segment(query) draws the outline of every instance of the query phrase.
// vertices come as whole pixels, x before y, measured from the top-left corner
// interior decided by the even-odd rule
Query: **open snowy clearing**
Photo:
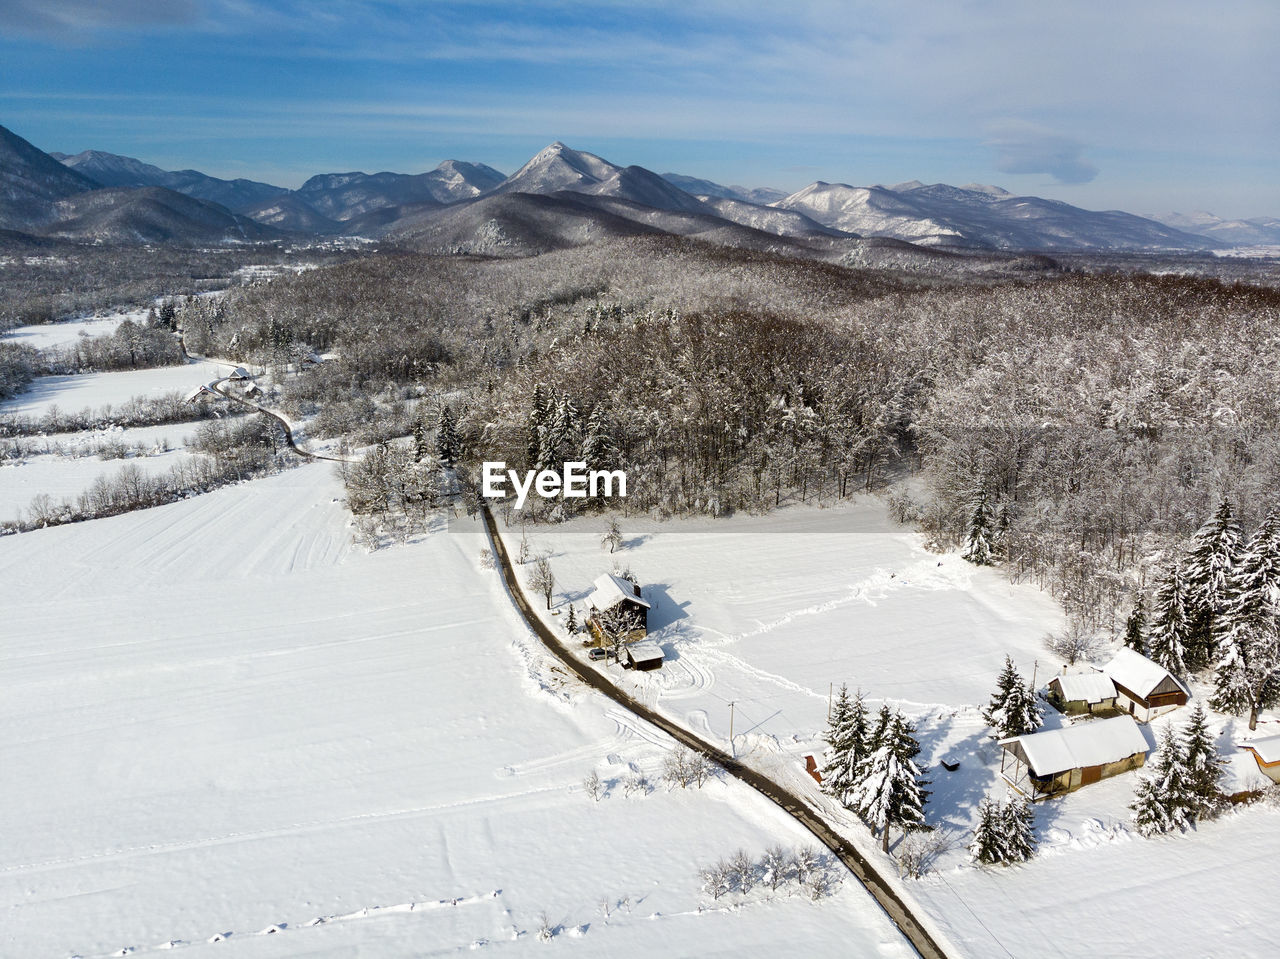
[[[104,317],[92,317],[60,321],[52,323],[21,326],[0,334],[0,340],[16,343],[38,349],[70,346],[76,343],[81,336],[99,336],[113,333],[126,319],[138,324],[146,323],[148,309],[118,312]]]
[[[634,571],[651,603],[649,636],[665,649],[662,670],[640,674],[595,664],[626,689],[701,735],[729,747],[730,701],[733,705],[733,747],[749,764],[813,798],[870,855],[880,856],[864,827],[820,792],[804,770],[804,756],[822,757],[829,683],[863,688],[873,709],[886,702],[914,720],[933,784],[927,818],[961,843],[937,861],[931,877],[905,886],[968,955],[1078,955],[1082,942],[1131,943],[1137,956],[1150,946],[1129,935],[1135,922],[1177,932],[1160,938],[1168,955],[1270,955],[1273,949],[1255,931],[1280,920],[1280,908],[1271,892],[1280,874],[1280,838],[1273,809],[1252,806],[1201,826],[1195,836],[1145,841],[1127,827],[1135,774],[1124,775],[1036,806],[1041,856],[1025,867],[987,872],[971,867],[963,848],[984,795],[1004,795],[998,783],[1000,752],[980,716],[1006,654],[1041,686],[1062,665],[1045,650],[1041,639],[1063,623],[1058,605],[1034,587],[1011,585],[1000,572],[924,551],[915,533],[892,524],[875,500],[862,499],[835,509],[792,509],[767,517],[665,522],[619,516],[625,547],[612,555],[600,545],[607,521],[599,517],[526,530],[531,555],[548,554],[556,577],[557,624],[572,601],[582,617],[593,578],[617,565]],[[1234,748],[1246,725],[1237,719],[1211,718],[1222,755],[1230,761],[1224,787],[1238,791],[1257,782],[1252,760]],[[1185,709],[1143,728],[1151,747],[1165,722],[1185,723]],[[512,551],[518,551],[522,531],[513,526],[502,531]],[[1046,727],[1062,725],[1063,717],[1047,709]],[[1231,948],[1215,954],[1232,922]],[[1251,916],[1252,935],[1237,928],[1243,915]],[[939,765],[942,758],[961,763],[954,774]]]
[[[734,782],[713,782],[702,790],[624,797],[620,779],[638,768],[656,782],[668,743],[592,693],[568,686],[519,621],[494,572],[476,568],[481,533],[466,519],[405,546],[368,554],[354,550],[331,465],[312,465],[170,506],[0,539],[4,670],[0,675],[0,809],[0,951],[7,955],[139,955],[173,946],[241,955],[438,955],[466,949],[535,950],[543,911],[558,940],[581,941],[592,955],[785,954],[800,935],[810,953],[909,956],[909,949],[866,894],[851,881],[817,904],[795,893],[769,901],[762,891],[714,903],[699,890],[696,868],[743,847],[755,857],[769,844],[800,845],[812,840],[778,809]],[[610,790],[594,803],[581,783],[595,770]]]
[[[99,477],[114,475],[127,465],[135,466],[148,476],[164,474],[190,456],[181,448],[118,459],[101,459],[95,456],[73,457],[48,454],[29,457],[19,462],[0,461],[0,520],[16,520],[38,494],[47,494],[56,502],[64,499],[73,501]]]
[[[0,404],[0,414],[40,417],[55,406],[64,411],[75,412],[87,408],[96,410],[106,405],[119,405],[135,397],[154,398],[173,392],[187,393],[199,386],[225,376],[231,370],[225,365],[209,362],[198,362],[182,365],[141,370],[42,377],[36,379],[28,390]]]

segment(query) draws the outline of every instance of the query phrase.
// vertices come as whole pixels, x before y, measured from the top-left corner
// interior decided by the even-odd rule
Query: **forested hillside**
[[[430,472],[442,406],[456,424],[462,469],[493,458],[520,469],[582,458],[592,467],[625,468],[631,480],[627,509],[673,514],[767,509],[790,500],[827,502],[919,471],[924,493],[891,492],[894,509],[943,546],[961,541],[979,499],[992,517],[994,545],[1013,576],[1040,581],[1089,624],[1112,624],[1160,552],[1193,532],[1226,493],[1250,526],[1278,499],[1280,448],[1276,435],[1280,292],[1189,277],[1006,269],[942,282],[646,237],[509,261],[384,254],[234,292],[221,302],[189,305],[183,316],[192,349],[280,367],[323,352],[338,356],[294,379],[285,400],[295,415],[317,415],[312,431],[366,444],[417,435],[381,460],[387,470]],[[400,478],[361,502],[389,509],[430,490]]]

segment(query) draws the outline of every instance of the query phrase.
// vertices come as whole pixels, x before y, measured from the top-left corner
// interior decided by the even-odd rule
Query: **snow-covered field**
[[[374,555],[353,550],[338,484],[329,465],[312,465],[170,506],[0,539],[3,670],[0,674],[0,955],[140,955],[174,946],[231,955],[444,955],[479,946],[504,952],[548,949],[535,938],[544,912],[559,944],[587,955],[783,955],[802,943],[807,954],[906,956],[909,950],[866,894],[851,882],[817,904],[799,895],[715,903],[699,891],[695,868],[743,847],[755,856],[774,841],[790,847],[811,841],[789,818],[742,786],[718,781],[701,790],[623,797],[619,779],[636,767],[656,780],[667,744],[594,694],[565,685],[512,611],[495,572],[477,569],[480,534],[468,520]],[[593,769],[611,786],[608,797],[593,803],[581,783]]]
[[[135,397],[154,398],[173,392],[186,393],[205,383],[227,376],[228,366],[211,362],[200,362],[181,365],[141,370],[39,377],[27,391],[0,404],[0,414],[39,417],[55,406],[67,413],[89,408],[96,410],[106,405],[118,405]]]
[[[140,324],[146,321],[148,309],[117,312],[105,317],[91,317],[18,327],[0,334],[0,340],[17,343],[37,349],[72,346],[82,336],[98,336],[113,333],[126,319]]]
[[[928,819],[960,841],[925,879],[906,887],[968,955],[1077,955],[1089,943],[1105,943],[1104,955],[1147,955],[1151,941],[1132,935],[1136,927],[1159,928],[1162,955],[1271,956],[1274,948],[1258,931],[1280,920],[1274,889],[1280,874],[1280,812],[1260,805],[1237,811],[1187,837],[1145,840],[1127,827],[1135,775],[1125,775],[1036,806],[1041,856],[1026,866],[989,872],[969,866],[963,847],[984,794],[998,795],[999,751],[979,714],[1007,653],[1027,678],[1037,669],[1038,686],[1062,665],[1043,648],[1043,636],[1061,627],[1062,612],[1050,598],[1033,587],[1012,585],[996,570],[976,568],[956,556],[927,553],[915,533],[892,524],[876,501],[864,499],[846,508],[789,510],[769,517],[663,523],[620,517],[625,547],[612,555],[600,545],[606,521],[596,518],[527,529],[531,554],[548,554],[557,582],[558,623],[569,601],[582,613],[593,578],[617,565],[634,571],[651,603],[651,637],[663,646],[667,660],[658,672],[637,674],[600,666],[650,704],[727,749],[733,701],[733,748],[750,764],[808,794],[863,847],[877,856],[864,828],[820,794],[803,770],[804,755],[821,755],[830,684],[863,688],[873,709],[885,700],[914,719],[933,784]],[[1241,790],[1258,777],[1250,759],[1235,748],[1245,724],[1219,717],[1212,724],[1229,765],[1226,787]],[[1162,725],[1186,721],[1180,710],[1145,731],[1152,746]],[[522,533],[509,527],[503,537],[517,550]],[[948,773],[938,761],[959,759],[960,771]],[[1045,724],[1057,726],[1064,720],[1050,709]]]
[[[189,455],[179,447],[143,455],[117,459],[101,459],[95,456],[73,457],[51,454],[31,456],[19,461],[0,461],[0,521],[16,520],[38,494],[47,494],[55,501],[74,500],[100,476],[109,476],[118,472],[127,464],[138,468],[148,475],[157,475],[165,473]],[[122,431],[125,436],[137,431]]]

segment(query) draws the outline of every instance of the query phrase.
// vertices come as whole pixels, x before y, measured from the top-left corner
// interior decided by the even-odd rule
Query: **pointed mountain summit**
[[[581,192],[606,180],[620,172],[622,168],[590,153],[574,150],[558,140],[535,155],[498,187],[498,192],[519,192],[547,194],[562,190]]]
[[[99,188],[100,184],[88,177],[65,166],[18,135],[0,125],[0,228],[23,230],[48,222],[56,217],[55,201]]]

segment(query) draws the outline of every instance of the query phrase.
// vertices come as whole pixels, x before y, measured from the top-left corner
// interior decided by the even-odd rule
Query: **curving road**
[[[842,862],[867,890],[924,959],[947,959],[947,954],[873,864],[847,840],[836,833],[813,807],[804,800],[757,771],[751,769],[693,733],[636,701],[598,672],[583,665],[541,619],[525,598],[491,512],[486,503],[482,508],[486,529],[510,596],[526,622],[552,654],[580,680],[629,711],[661,729],[678,742],[712,760],[727,772],[774,802],[807,829]]]

